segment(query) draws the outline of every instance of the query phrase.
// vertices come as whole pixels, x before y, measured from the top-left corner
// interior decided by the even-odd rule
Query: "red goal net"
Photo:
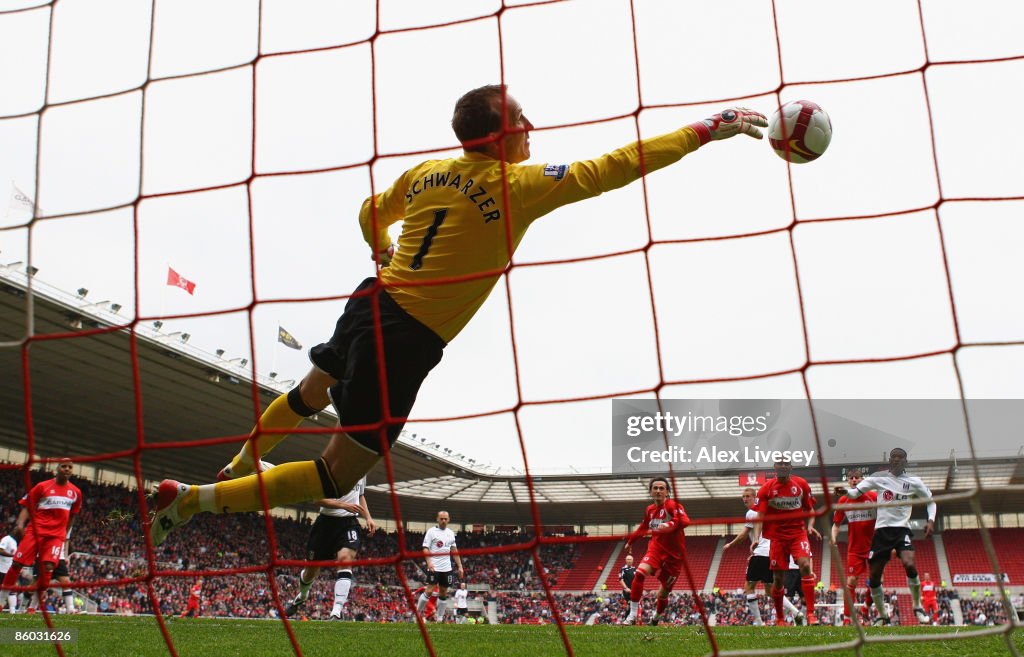
[[[30,468],[67,454],[80,463],[131,468],[134,499],[123,508],[145,509],[145,483],[166,476],[203,484],[214,475],[190,466],[189,450],[217,448],[228,458],[246,437],[247,423],[202,436],[189,435],[189,415],[202,404],[235,403],[213,391],[179,402],[177,425],[148,420],[145,389],[161,377],[182,386],[175,361],[152,365],[139,346],[166,345],[168,354],[219,358],[208,382],[249,386],[245,423],[308,367],[303,351],[280,348],[279,330],[310,344],[323,340],[358,281],[376,272],[356,218],[361,204],[412,165],[459,153],[449,120],[456,98],[488,82],[505,84],[533,122],[531,162],[569,163],[677,128],[734,105],[771,113],[785,101],[809,98],[829,112],[835,132],[828,153],[812,164],[787,166],[766,144],[739,137],[699,151],[620,190],[559,209],[533,225],[487,302],[425,384],[407,428],[437,440],[461,472],[517,476],[533,527],[546,525],[538,474],[608,471],[607,432],[611,398],[950,399],[1024,397],[1023,261],[1024,135],[1013,123],[1024,72],[1024,14],[1014,3],[891,2],[883,8],[805,0],[728,5],[651,1],[243,3],[10,2],[0,11],[0,123],[0,184],[11,192],[0,228],[2,283],[10,294],[0,349],[15,391],[2,444],[28,454],[24,462],[0,465],[31,483]],[[110,526],[130,526],[140,551],[119,578],[101,583],[144,592],[170,653],[177,654],[162,602],[198,577],[244,576],[283,612],[280,574],[309,562],[284,549],[270,513],[262,519],[267,553],[232,567],[178,568],[173,551],[148,545],[139,526],[111,509]],[[1019,473],[992,484],[976,465],[985,458],[1020,459],[1017,450],[978,436],[965,411],[965,440],[953,451],[971,470],[937,502],[965,504],[981,525],[979,540],[993,574],[1007,570],[986,526],[985,492],[1024,493]],[[544,564],[565,544],[584,546],[601,538],[542,536],[463,551],[467,559],[514,552],[530,558],[567,655],[574,649]],[[50,363],[74,358],[78,349],[119,364],[125,406],[93,408],[75,392],[94,383],[63,379]],[[409,564],[423,555],[408,542],[402,519],[403,497],[387,454],[389,516],[398,531],[393,550],[356,563],[395,576],[403,604],[412,605]],[[845,642],[757,651],[761,654],[858,649],[873,641],[950,640],[950,634],[871,636],[861,628]],[[57,433],[70,425],[88,435],[109,423],[135,438],[109,450]],[[319,445],[334,429],[305,425],[290,441]],[[699,595],[695,600],[713,654],[749,654],[721,649]],[[35,312],[42,297],[61,310],[61,326]],[[701,590],[703,574],[686,563],[686,590]],[[983,631],[1005,636],[1008,651],[1017,655],[1010,623]],[[303,652],[289,620],[280,620],[296,654]],[[436,655],[426,624],[418,619],[426,651]],[[834,486],[822,461],[815,486]],[[255,532],[218,518],[217,530]],[[739,522],[732,516],[700,519],[697,524]]]

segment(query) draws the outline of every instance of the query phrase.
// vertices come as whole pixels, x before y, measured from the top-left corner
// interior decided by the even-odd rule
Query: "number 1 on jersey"
[[[411,267],[412,270],[419,270],[422,266],[422,261],[428,252],[432,242],[437,233],[439,228],[443,223],[448,212],[448,208],[442,208],[434,211],[434,220],[423,239],[420,248],[412,260]]]

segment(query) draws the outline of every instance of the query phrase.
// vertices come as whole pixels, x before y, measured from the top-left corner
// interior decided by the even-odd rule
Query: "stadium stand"
[[[743,587],[745,583],[747,565],[750,554],[749,543],[743,543],[723,552],[714,585],[724,590],[732,590]]]
[[[993,574],[993,569],[983,545],[979,530],[949,530],[943,534],[950,571],[954,578],[953,585],[963,588],[978,588],[980,583],[964,582],[958,584],[955,580],[957,575],[976,575]],[[1017,528],[994,528],[990,530],[995,551],[1000,555],[1016,554],[1024,537],[1024,530]],[[1024,584],[1024,564],[1018,559],[1001,558],[1000,563],[1003,572],[1007,574],[1011,585]]]
[[[552,589],[560,591],[588,591],[594,588],[602,572],[604,565],[608,560],[615,546],[614,541],[595,543],[590,542],[581,544],[576,547],[575,559],[570,566],[559,574],[557,583]]]

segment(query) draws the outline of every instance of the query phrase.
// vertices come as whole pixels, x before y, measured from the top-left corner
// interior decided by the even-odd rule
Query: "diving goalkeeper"
[[[200,486],[165,480],[159,485],[150,536],[155,546],[163,542],[169,532],[199,512],[229,513],[262,510],[261,496],[256,472],[258,458],[270,452],[302,420],[333,404],[342,424],[318,460],[282,464],[261,474],[270,507],[339,496],[350,489],[381,458],[382,450],[396,441],[427,373],[440,362],[445,345],[458,335],[487,298],[531,223],[561,206],[612,191],[675,162],[708,143],[741,134],[760,139],[768,120],[760,113],[735,107],[667,134],[636,142],[595,159],[565,164],[520,165],[530,157],[530,120],[504,86],[490,85],[471,90],[456,102],[451,125],[465,152],[458,158],[426,161],[406,171],[389,189],[364,201],[358,217],[364,237],[380,267],[378,276],[365,279],[350,297],[330,339],[309,350],[313,367],[297,387],[271,402],[242,449],[218,475],[218,483]],[[387,227],[403,221],[398,245],[391,243]],[[381,334],[383,353],[378,354],[377,325]],[[384,381],[379,375],[379,359],[383,359]]]

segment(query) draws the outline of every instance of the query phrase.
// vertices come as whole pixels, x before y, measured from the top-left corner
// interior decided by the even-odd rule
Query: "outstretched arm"
[[[745,526],[733,540],[723,546],[723,550],[727,550],[746,539],[750,533],[750,528]]]
[[[873,477],[869,476],[863,479],[857,486],[847,490],[846,495],[849,500],[855,500],[862,496],[866,493],[876,488],[875,482]]]
[[[633,143],[595,159],[576,162],[566,165],[533,165],[522,167],[515,183],[520,187],[521,213],[525,221],[531,221],[548,213],[561,206],[596,196],[624,186],[647,174],[672,164],[710,141],[725,139],[741,133],[760,139],[762,134],[759,128],[767,126],[767,120],[762,114],[742,108],[733,108],[670,133]]]

